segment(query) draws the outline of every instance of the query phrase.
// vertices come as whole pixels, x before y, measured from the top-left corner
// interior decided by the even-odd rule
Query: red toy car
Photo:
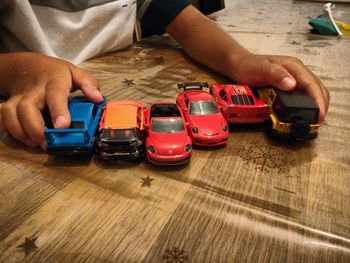
[[[146,147],[146,157],[149,162],[160,165],[179,165],[188,162],[192,154],[192,141],[187,131],[186,123],[182,114],[176,104],[172,103],[165,103],[161,102],[159,103],[155,103],[146,109],[145,115],[146,121],[145,125],[147,130]]]
[[[258,123],[266,121],[268,119],[270,112],[269,106],[262,100],[254,95],[254,94],[249,87],[245,85],[233,84],[225,85],[217,84],[213,84],[210,88],[210,93],[215,99],[219,107],[227,121],[231,123]]]
[[[177,97],[176,102],[182,111],[186,121],[189,123],[189,133],[192,139],[193,144],[203,146],[213,146],[226,144],[229,136],[228,124],[224,117],[218,108],[213,97],[207,92],[203,90],[203,87],[209,87],[207,83],[195,82],[185,83],[178,84],[178,88],[184,90]]]

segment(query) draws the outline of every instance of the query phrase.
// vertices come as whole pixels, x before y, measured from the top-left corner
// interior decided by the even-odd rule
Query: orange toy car
[[[145,155],[145,145],[144,140],[145,140],[144,117],[144,105],[138,102],[132,101],[112,101],[105,105],[99,127],[99,135],[97,145],[97,154],[100,158],[113,161],[138,161]]]

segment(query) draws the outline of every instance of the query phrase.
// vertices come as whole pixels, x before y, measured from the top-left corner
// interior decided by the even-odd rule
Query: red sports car
[[[160,165],[178,165],[183,164],[189,161],[192,154],[192,141],[187,131],[186,123],[182,114],[176,104],[160,102],[152,104],[149,108],[147,108],[145,113],[146,121],[145,125],[147,130],[146,149],[146,157],[149,162]]]
[[[213,97],[207,92],[202,89],[204,87],[208,87],[208,83],[194,82],[189,83],[184,83],[178,84],[178,89],[185,89],[177,97],[176,102],[182,111],[186,121],[189,123],[189,133],[192,139],[193,144],[203,146],[213,146],[226,144],[229,136],[228,124],[224,117],[218,108]]]
[[[263,102],[260,98],[256,97],[249,87],[244,85],[236,84],[225,85],[219,84],[213,84],[210,88],[210,92],[217,102],[219,107],[227,121],[231,123],[256,123],[263,122],[268,119],[270,112],[269,106]]]

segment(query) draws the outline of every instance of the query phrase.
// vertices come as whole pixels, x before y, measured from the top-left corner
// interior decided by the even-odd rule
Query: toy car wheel
[[[308,123],[309,122],[301,121],[303,120],[298,120],[294,122],[291,127],[291,135],[294,139],[299,140],[305,139],[308,135],[310,131],[310,127]]]
[[[269,119],[266,121],[265,130],[266,134],[270,137],[276,137],[273,131],[273,125],[271,119]]]

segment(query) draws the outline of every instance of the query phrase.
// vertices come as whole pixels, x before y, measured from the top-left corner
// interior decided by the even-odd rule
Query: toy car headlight
[[[198,128],[194,127],[192,129],[193,134],[194,133],[198,133]]]
[[[223,125],[225,126],[222,126],[223,131],[227,131],[228,129],[227,125]]]
[[[156,152],[154,147],[153,146],[149,146],[146,148],[150,151],[148,152],[155,153]]]
[[[100,142],[99,144],[98,142],[98,147],[103,148],[108,148],[109,146],[109,144]]]
[[[192,149],[192,145],[191,144],[187,144],[185,148],[185,151],[188,152]]]

